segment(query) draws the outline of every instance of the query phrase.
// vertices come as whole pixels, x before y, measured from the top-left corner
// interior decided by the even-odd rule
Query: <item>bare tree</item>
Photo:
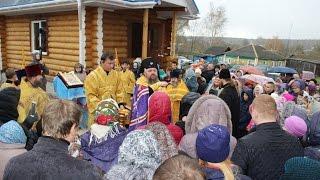
[[[202,34],[203,36],[203,27],[204,29],[203,25],[205,25],[202,23],[204,22],[199,19],[197,20],[189,21],[188,32],[189,32],[191,37],[190,46],[190,52],[194,52],[195,49],[199,49],[196,46],[197,43],[198,45],[197,41],[199,41],[199,38]]]
[[[265,47],[270,50],[281,52],[285,51],[284,50],[284,45],[282,40],[281,40],[276,36],[273,37],[273,38],[266,41]]]
[[[181,19],[180,18],[177,22],[177,33],[179,36],[183,36],[184,35],[186,30],[188,29],[189,25],[189,20]]]
[[[222,36],[223,30],[226,24],[227,20],[226,15],[226,11],[224,7],[222,6],[215,7],[213,3],[211,1],[210,6],[209,12],[207,15],[204,19],[205,28],[207,31],[211,38],[211,46],[213,46],[215,41],[215,38],[219,36]]]

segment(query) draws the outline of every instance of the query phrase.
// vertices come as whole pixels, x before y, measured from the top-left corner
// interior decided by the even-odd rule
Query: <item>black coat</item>
[[[81,180],[91,179],[89,180],[101,179],[101,176],[98,170],[92,166],[89,162],[83,160],[79,160],[73,157],[68,154],[68,142],[61,140],[56,140],[52,138],[48,137],[40,137],[37,144],[34,145],[33,149],[21,155],[12,158],[6,166],[4,173],[3,179],[6,180],[49,180],[67,180],[71,179],[76,180]]]
[[[284,172],[284,166],[286,161],[291,158],[304,155],[304,150],[300,143],[298,139],[290,135],[283,130],[278,123],[274,122],[275,123],[266,123],[256,126],[256,131],[238,140],[238,142],[231,158],[232,162],[240,167],[245,175],[247,175],[254,180],[274,180],[278,179]]]
[[[205,78],[206,79],[206,83],[209,83],[212,79],[215,74],[215,71],[213,70],[207,70],[203,72],[202,72],[201,76]]]
[[[236,88],[228,83],[229,84],[224,85],[223,88],[223,89],[220,94],[219,97],[225,101],[229,108],[231,112],[232,130],[232,135],[237,138],[238,138],[239,134],[238,135],[238,130],[240,115],[240,98],[236,89]]]

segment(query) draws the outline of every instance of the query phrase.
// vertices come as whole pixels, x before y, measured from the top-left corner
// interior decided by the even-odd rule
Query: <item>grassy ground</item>
[[[320,81],[320,77],[317,77],[316,79],[319,84]]]

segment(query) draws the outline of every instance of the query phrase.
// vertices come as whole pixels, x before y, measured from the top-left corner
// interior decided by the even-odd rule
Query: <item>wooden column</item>
[[[149,9],[145,9],[144,11],[143,20],[143,28],[142,45],[142,59],[148,58],[147,57],[148,41],[148,25],[149,13]]]
[[[172,24],[172,28],[171,43],[170,54],[171,56],[175,56],[176,54],[175,49],[176,51],[176,42],[177,26],[177,16],[175,10],[173,13]]]

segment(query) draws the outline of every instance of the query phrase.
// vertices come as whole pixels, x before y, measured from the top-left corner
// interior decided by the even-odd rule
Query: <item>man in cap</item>
[[[231,77],[230,73],[228,69],[221,69],[220,73],[219,74],[219,78],[221,81],[223,85],[223,89],[220,94],[219,97],[225,101],[229,108],[231,112],[232,128],[233,128],[232,133],[233,136],[237,138],[239,137],[238,127],[240,116],[240,100],[239,95],[235,86],[235,85],[231,79]]]
[[[21,123],[25,120],[32,107],[32,103],[35,102],[36,106],[36,112],[39,117],[42,115],[45,106],[49,100],[49,97],[47,93],[40,87],[42,83],[42,78],[43,78],[40,64],[34,64],[25,67],[26,77],[26,78],[21,80],[20,89],[21,89],[21,93],[18,108],[19,116],[18,121]]]
[[[181,70],[177,69],[174,70],[170,72],[170,77],[171,79],[169,84],[166,88],[165,92],[169,95],[171,103],[172,114],[172,118],[175,124],[179,119],[180,103],[182,99],[189,91],[186,85],[182,79],[181,81]]]
[[[146,58],[148,59],[144,59],[141,64],[140,73],[142,74],[140,78],[137,80],[136,84],[150,87],[155,91],[163,89],[162,87],[165,87],[169,84],[166,82],[161,82],[160,83],[158,74],[159,70],[158,64],[155,60],[151,58]]]
[[[133,90],[135,83],[136,82],[134,73],[129,69],[129,65],[127,61],[126,60],[122,60],[124,61],[121,61],[121,65],[122,71],[120,71],[121,80],[123,84],[123,93],[124,101],[130,108],[131,104],[131,98],[133,94]]]
[[[101,57],[100,65],[93,71],[88,75],[84,83],[84,86],[86,95],[89,114],[88,126],[90,127],[93,122],[94,118],[94,111],[98,103],[103,100],[110,98],[115,99],[118,103],[123,102],[123,85],[118,71],[114,70],[115,61],[113,55],[105,53]]]

